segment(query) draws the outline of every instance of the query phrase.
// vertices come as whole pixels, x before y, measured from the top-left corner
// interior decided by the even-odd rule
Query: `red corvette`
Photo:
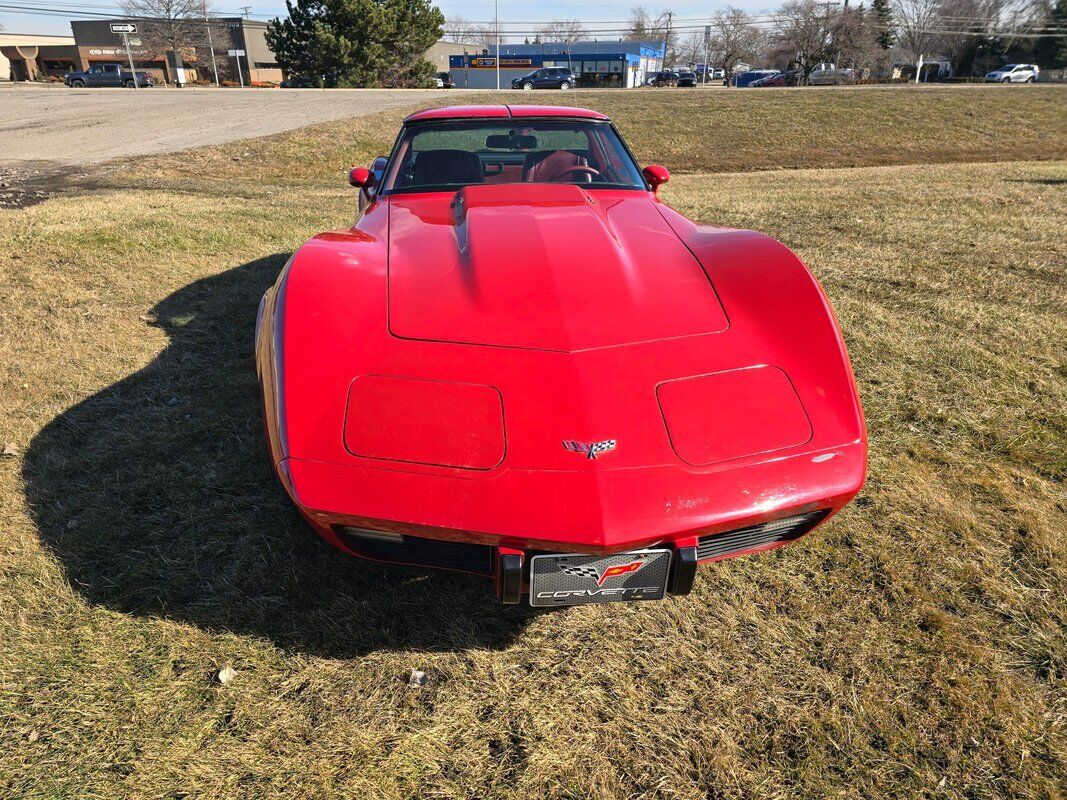
[[[493,578],[501,601],[546,606],[658,598],[690,592],[698,564],[779,547],[807,533],[844,506],[860,490],[866,471],[866,431],[851,367],[828,301],[810,272],[788,248],[757,232],[694,224],[659,200],[657,190],[670,176],[661,165],[640,169],[610,120],[598,112],[562,107],[484,106],[435,109],[407,117],[390,156],[349,175],[361,193],[361,215],[351,229],[317,235],[294,254],[260,304],[256,352],[270,453],[282,484],[308,522],[330,545],[373,560],[465,571]]]

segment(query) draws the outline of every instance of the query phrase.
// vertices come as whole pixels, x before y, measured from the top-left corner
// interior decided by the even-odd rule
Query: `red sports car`
[[[363,208],[353,228],[317,235],[295,253],[261,303],[257,332],[257,358],[271,459],[287,492],[319,535],[346,553],[380,561],[464,571],[492,578],[501,601],[545,606],[655,599],[691,591],[698,564],[773,548],[795,540],[841,509],[861,489],[867,464],[864,420],[845,346],[824,293],[801,261],[786,247],[760,233],[692,223],[656,196],[670,175],[661,165],[641,168],[605,115],[577,108],[502,105],[440,108],[408,116],[389,157],[350,172]]]

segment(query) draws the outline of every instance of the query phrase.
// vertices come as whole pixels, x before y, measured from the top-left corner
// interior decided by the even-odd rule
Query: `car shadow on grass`
[[[170,344],[150,365],[73,407],[48,424],[27,449],[23,475],[28,499],[43,541],[58,557],[72,586],[90,601],[129,614],[183,621],[211,630],[265,637],[281,647],[329,657],[350,657],[382,649],[454,650],[507,647],[534,614],[528,607],[503,607],[495,600],[490,582],[472,576],[379,565],[345,556],[324,544],[295,512],[267,464],[252,346],[256,311],[260,296],[275,279],[287,256],[279,253],[186,286],[158,304],[147,319],[167,332]]]

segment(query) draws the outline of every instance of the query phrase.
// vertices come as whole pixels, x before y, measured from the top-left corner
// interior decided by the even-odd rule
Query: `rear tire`
[[[71,88],[85,88],[86,84],[85,84],[84,80],[76,79],[71,82]]]
[[[1010,77],[1004,77],[1001,82],[1004,83],[1010,83],[1011,81]]]
[[[572,87],[571,86],[570,82],[566,81],[562,81],[560,85],[560,90],[568,90]]]
[[[135,88],[135,82],[132,80],[127,80],[125,83],[125,87],[128,88]]]
[[[523,83],[522,88],[525,91],[529,91],[533,90],[534,86],[533,86],[532,82],[527,82]]]
[[[1030,76],[1026,81],[1026,83],[1033,83],[1035,82],[1035,78],[1034,76]]]

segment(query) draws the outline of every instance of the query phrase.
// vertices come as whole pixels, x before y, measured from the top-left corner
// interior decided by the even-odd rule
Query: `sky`
[[[716,10],[728,4],[751,11],[766,9],[770,4],[764,0],[724,0],[720,3],[712,3],[707,0],[671,0],[667,3],[630,0],[621,3],[616,0],[592,0],[585,2],[574,2],[570,0],[539,0],[535,3],[516,0],[500,0],[500,17],[503,30],[523,31],[512,41],[521,41],[527,31],[554,18],[579,19],[589,28],[624,28],[631,6],[642,5],[654,14],[667,9],[674,11],[681,25],[696,25]],[[118,0],[0,0],[0,5],[60,11],[56,16],[17,13],[9,8],[0,8],[0,20],[4,33],[30,33],[70,36],[69,19],[88,18],[87,14],[121,14]],[[285,14],[284,0],[212,0],[217,10],[228,16],[240,16],[243,3],[251,4],[251,18],[264,20]],[[492,0],[438,0],[437,4],[447,16],[459,15],[475,23],[488,23],[493,19],[494,7]],[[594,38],[609,39],[619,37],[610,33],[597,33]]]

